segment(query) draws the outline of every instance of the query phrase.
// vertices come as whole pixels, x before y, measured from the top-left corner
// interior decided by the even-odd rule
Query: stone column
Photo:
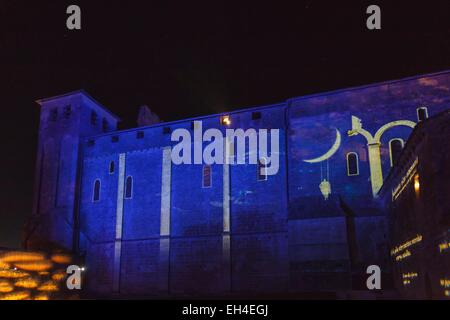
[[[382,186],[383,182],[383,178],[381,162],[380,149],[380,142],[368,143],[368,152],[370,168],[371,181],[373,196],[376,197],[378,192]]]
[[[161,189],[161,201],[160,224],[160,232],[159,265],[159,289],[161,293],[168,294],[170,290],[169,280],[170,278],[170,233],[171,211],[171,169],[172,165],[171,152],[171,147],[167,147],[163,149],[162,162]]]
[[[114,250],[113,292],[120,292],[121,250],[121,245],[123,225],[124,186],[124,182],[126,161],[126,157],[125,153],[119,155],[118,183],[117,195],[116,216],[116,228]]]
[[[233,144],[226,139],[225,138],[224,150],[223,179],[223,220],[222,243],[222,249],[223,271],[224,279],[229,279],[224,281],[225,283],[224,290],[231,291],[231,246],[230,223],[230,208],[231,204],[230,197],[231,192],[230,179],[230,159],[233,154]]]

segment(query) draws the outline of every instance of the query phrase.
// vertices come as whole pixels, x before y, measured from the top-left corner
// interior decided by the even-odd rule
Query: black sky
[[[379,1],[299,1],[281,5],[280,1],[247,3],[243,1],[238,2],[156,1],[6,1],[0,0],[0,88],[3,132],[1,138],[0,246],[19,247],[22,226],[31,209],[32,190],[39,111],[36,99],[83,88],[124,120],[123,127],[134,126],[138,105],[147,104],[166,121],[246,107],[279,102],[291,97],[419,74],[450,69],[450,1],[421,1],[407,2],[391,1],[387,4]],[[365,26],[366,7],[373,2],[380,5],[382,12],[382,30],[368,31]],[[66,6],[77,3],[82,9],[82,31],[66,30]]]

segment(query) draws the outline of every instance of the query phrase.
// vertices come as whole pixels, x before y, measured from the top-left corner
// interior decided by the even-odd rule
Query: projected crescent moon
[[[328,159],[335,154],[335,152],[339,149],[341,142],[341,135],[338,129],[336,129],[336,139],[333,145],[330,150],[321,156],[316,158],[312,159],[303,160],[304,162],[313,163],[321,162]]]

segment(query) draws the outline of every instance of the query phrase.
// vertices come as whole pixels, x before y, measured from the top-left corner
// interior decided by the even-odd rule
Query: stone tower
[[[147,126],[155,124],[162,122],[161,121],[159,117],[156,113],[152,112],[151,110],[148,106],[145,105],[141,106],[140,105],[137,121],[138,128],[139,127]]]
[[[78,243],[77,223],[79,178],[82,150],[79,142],[85,137],[116,130],[119,119],[93,99],[89,94],[81,90],[66,94],[36,101],[41,107],[34,191],[33,210],[31,218],[27,224],[25,235],[25,246],[36,248],[53,246],[76,250]]]

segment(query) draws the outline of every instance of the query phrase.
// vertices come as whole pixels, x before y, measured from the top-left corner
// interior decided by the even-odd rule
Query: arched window
[[[126,199],[130,199],[132,198],[133,186],[133,178],[130,176],[129,175],[126,179],[125,186],[125,197]]]
[[[359,161],[358,156],[356,152],[350,152],[346,154],[347,164],[347,174],[348,176],[352,176],[359,175]]]
[[[95,202],[100,200],[100,190],[101,184],[99,179],[96,179],[94,183],[93,194],[93,201]]]
[[[204,165],[203,168],[203,177],[202,186],[203,188],[207,188],[211,187],[212,183],[211,165]]]
[[[419,122],[426,120],[428,117],[428,111],[426,107],[421,107],[417,108],[417,117]]]
[[[391,167],[395,165],[401,152],[403,148],[404,143],[402,139],[398,138],[396,138],[389,141],[390,159]]]
[[[109,165],[109,174],[113,174],[115,170],[115,162],[113,161],[111,161]]]

